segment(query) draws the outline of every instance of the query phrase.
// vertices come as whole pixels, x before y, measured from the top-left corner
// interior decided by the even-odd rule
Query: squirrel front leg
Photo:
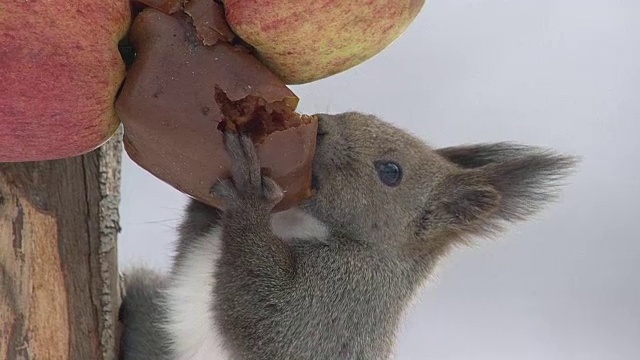
[[[225,209],[222,221],[222,266],[231,266],[237,275],[242,273],[268,277],[272,280],[287,280],[293,273],[293,256],[290,247],[273,234],[270,224],[271,209],[284,197],[281,188],[270,178],[262,175],[258,158],[253,142],[248,136],[231,132],[224,132],[225,144],[231,163],[231,180],[222,180],[211,189],[213,194],[223,199],[225,203]]]

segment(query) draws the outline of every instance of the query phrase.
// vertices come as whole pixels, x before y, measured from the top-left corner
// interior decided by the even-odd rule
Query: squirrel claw
[[[225,142],[225,146],[230,158],[231,176],[232,180],[222,180],[211,188],[210,193],[214,196],[222,198],[229,205],[241,202],[265,203],[270,209],[278,203],[283,197],[283,191],[275,181],[268,177],[262,176],[258,157],[253,142],[249,136],[232,132],[225,132],[224,136]]]
[[[225,147],[229,155],[231,163],[230,165],[232,178],[239,190],[255,190],[261,183],[261,173],[259,161],[253,142],[249,136],[232,132],[225,132],[224,136],[225,140]]]
[[[263,195],[268,202],[274,205],[280,202],[283,198],[284,194],[280,186],[272,179],[266,176],[262,176],[262,191]]]
[[[212,186],[209,192],[212,196],[218,197],[222,199],[226,202],[237,198],[237,194],[234,184],[229,180],[222,180]]]

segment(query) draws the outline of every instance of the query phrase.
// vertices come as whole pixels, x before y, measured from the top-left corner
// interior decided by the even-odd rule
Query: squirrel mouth
[[[319,116],[318,126],[316,136],[316,153],[313,160],[313,166],[311,184],[311,188],[313,192],[318,192],[320,184],[319,183],[319,178],[317,174],[317,166],[316,162],[318,161],[318,152],[321,151],[321,145],[325,136],[327,135],[327,131],[322,126],[321,118]]]
[[[312,175],[311,185],[312,191],[316,192],[317,191],[319,190],[319,180],[318,176],[314,173]]]

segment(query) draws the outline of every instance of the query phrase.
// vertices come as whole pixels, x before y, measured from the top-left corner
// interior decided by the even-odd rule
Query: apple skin
[[[85,153],[99,147],[113,135],[119,124],[114,108],[116,94],[125,75],[125,66],[118,50],[118,43],[125,35],[131,21],[131,10],[129,0],[90,1],[86,0],[43,1],[2,0],[0,9],[0,162],[37,161],[71,157]]]
[[[401,35],[415,18],[424,5],[426,0],[223,0],[227,21],[234,32],[244,41],[253,47],[260,60],[283,79],[288,84],[302,84],[325,78],[346,70],[367,60],[382,51]]]

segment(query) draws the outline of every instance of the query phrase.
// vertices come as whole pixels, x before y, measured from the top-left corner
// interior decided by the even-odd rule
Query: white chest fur
[[[165,296],[168,316],[165,326],[173,341],[171,345],[177,355],[176,360],[232,360],[232,356],[224,347],[221,335],[216,325],[216,317],[212,310],[212,304],[215,300],[213,291],[215,282],[214,273],[220,254],[220,228],[216,228],[195,241],[194,245],[184,259],[181,267],[175,269]],[[284,240],[294,238],[319,241],[326,239],[328,232],[326,226],[316,219],[297,209],[292,209],[272,216],[272,228],[275,234]]]

